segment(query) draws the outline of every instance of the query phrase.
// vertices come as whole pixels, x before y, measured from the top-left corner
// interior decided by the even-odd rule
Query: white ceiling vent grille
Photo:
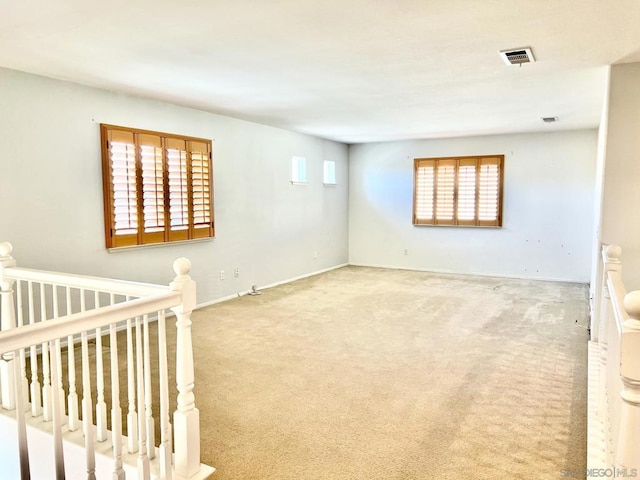
[[[499,52],[504,61],[508,65],[520,65],[524,63],[530,63],[535,62],[532,51],[530,47],[523,47],[523,48],[504,50]]]

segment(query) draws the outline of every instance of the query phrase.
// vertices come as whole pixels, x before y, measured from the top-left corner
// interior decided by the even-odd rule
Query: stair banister
[[[87,395],[87,401],[83,401],[86,479],[95,478],[93,410],[89,397],[92,390],[88,373],[87,333],[97,332],[96,353],[101,357],[102,334],[109,334],[112,395],[112,439],[113,461],[110,475],[115,480],[124,480],[120,405],[116,332],[118,325],[135,324],[137,332],[135,354],[138,420],[129,435],[140,434],[136,447],[140,461],[138,471],[142,479],[149,476],[149,462],[153,457],[153,411],[151,396],[149,320],[157,316],[159,337],[158,346],[160,405],[159,419],[161,440],[158,449],[158,472],[162,480],[171,480],[173,471],[179,478],[205,478],[215,470],[200,464],[199,412],[196,407],[194,393],[194,369],[191,328],[191,314],[196,304],[195,282],[189,276],[191,265],[187,258],[176,259],[173,266],[176,275],[169,287],[26,269],[17,266],[11,255],[12,248],[9,243],[0,243],[0,299],[2,303],[2,318],[0,334],[0,404],[15,409],[16,413],[21,472],[20,479],[29,479],[29,463],[24,410],[42,411],[42,407],[35,402],[30,406],[24,395],[26,377],[21,353],[26,347],[33,353],[30,371],[36,377],[31,386],[36,397],[40,397],[37,380],[39,358],[43,367],[41,375],[52,390],[47,404],[54,433],[55,468],[57,478],[65,478],[61,436],[65,400],[56,392],[62,389],[61,339],[69,342],[65,349],[73,353],[74,344],[81,348],[83,393]],[[170,424],[165,311],[171,309],[176,314],[176,360],[177,408],[173,415],[174,425]],[[96,393],[100,404],[104,399],[102,362],[98,361]],[[75,390],[75,373],[71,363],[68,384],[70,396]],[[14,300],[17,294],[19,302],[28,300],[28,305],[21,304],[20,314],[16,315]],[[94,297],[95,309],[85,305],[85,293]],[[77,427],[77,417],[69,416],[69,431]],[[69,404],[69,413],[78,408],[76,396]],[[100,407],[95,413],[99,416],[104,409]],[[100,302],[109,294],[109,302]]]
[[[627,293],[622,277],[622,249],[616,245],[605,245],[602,250],[603,266],[599,315],[598,358],[597,403],[598,428],[594,430],[594,440],[590,442],[588,464],[609,468],[616,472],[616,478],[635,476],[640,472],[640,290]]]

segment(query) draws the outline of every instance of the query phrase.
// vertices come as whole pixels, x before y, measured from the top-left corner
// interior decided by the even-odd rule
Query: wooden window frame
[[[476,227],[502,227],[502,213],[504,185],[504,155],[487,155],[483,156],[475,156],[420,158],[414,158],[413,222],[414,226],[453,226]],[[489,219],[481,218],[480,211],[483,184],[481,181],[484,167],[497,166],[497,172],[489,177],[488,182],[497,181],[497,190],[495,204],[495,216]],[[461,167],[475,166],[475,180],[471,188],[475,188],[472,200],[474,204],[472,218],[468,216],[462,219],[459,208],[461,185],[460,181]],[[445,169],[453,166],[453,177],[447,176]],[[450,205],[451,216],[445,215],[446,207]],[[443,174],[439,186],[439,175],[442,171]],[[447,192],[441,191],[444,187],[449,187]],[[423,215],[418,214],[420,210],[424,211]],[[449,186],[453,183],[453,189]],[[470,205],[467,206],[466,214]],[[490,206],[494,204],[493,199]]]
[[[214,220],[213,189],[212,140],[105,124],[100,124],[103,182],[105,240],[107,249],[113,249],[145,245],[158,245],[215,237]],[[116,221],[116,211],[124,208],[131,219],[127,227]],[[113,152],[126,151],[125,157],[119,156],[117,160],[112,156]],[[122,187],[123,183],[127,191],[123,200]],[[120,148],[112,148],[116,143]],[[176,165],[176,153],[179,158]]]

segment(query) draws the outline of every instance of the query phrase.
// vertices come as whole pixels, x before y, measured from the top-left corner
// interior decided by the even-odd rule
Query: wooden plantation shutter
[[[418,225],[496,226],[502,226],[502,187],[504,155],[492,156],[421,159],[414,159],[414,205],[413,224]]]
[[[482,159],[479,167],[478,184],[478,224],[482,226],[497,226],[501,225],[501,209],[502,195],[501,196],[503,172],[502,171],[503,157],[488,157]]]
[[[109,146],[107,158],[103,158],[103,177],[109,179],[104,186],[105,196],[109,194],[109,202],[105,202],[105,217],[108,221],[106,234],[110,237],[115,245],[120,246],[136,245],[138,241],[138,196],[134,134],[130,132],[114,131],[108,131],[103,142],[107,141]]]
[[[422,159],[415,162],[414,186],[414,224],[419,224],[426,225],[435,223],[434,208],[435,176],[435,161]]]
[[[213,236],[212,217],[211,192],[212,186],[212,178],[210,168],[211,148],[211,143],[188,141],[188,149],[191,159],[192,210],[193,214],[192,223],[192,238],[198,238]]]
[[[103,165],[106,245],[110,248],[214,237],[212,193],[213,177],[211,151],[212,141],[106,125],[101,125]]]
[[[189,238],[189,210],[188,177],[186,140],[172,139],[166,139],[168,178],[169,216],[170,225],[169,228],[169,241],[185,240]]]
[[[436,180],[435,223],[439,225],[455,225],[455,220],[454,214],[455,208],[455,193],[456,171],[456,161],[444,159],[439,161],[436,166]]]
[[[140,158],[142,206],[143,227],[141,233],[141,243],[145,244],[163,242],[165,229],[163,165],[162,144],[162,137],[155,135],[137,134]]]

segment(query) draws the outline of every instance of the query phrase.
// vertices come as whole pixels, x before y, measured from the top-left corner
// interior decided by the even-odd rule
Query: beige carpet
[[[260,297],[247,296],[199,310],[193,314],[194,352],[196,367],[196,400],[201,413],[202,461],[218,468],[214,478],[258,480],[349,479],[557,479],[584,474],[586,466],[586,369],[588,300],[586,285],[520,280],[443,275],[406,271],[348,267],[264,291]]]

